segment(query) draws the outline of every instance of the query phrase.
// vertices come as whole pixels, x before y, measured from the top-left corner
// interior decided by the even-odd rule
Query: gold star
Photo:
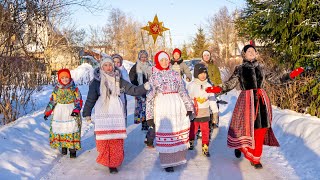
[[[142,28],[140,28],[149,32],[148,36],[149,35],[152,35],[154,42],[154,44],[156,40],[159,35],[162,36],[162,33],[167,30],[169,30],[169,29],[163,26],[163,22],[159,22],[157,15],[156,14],[153,20],[153,22],[148,21],[148,26],[146,26]]]

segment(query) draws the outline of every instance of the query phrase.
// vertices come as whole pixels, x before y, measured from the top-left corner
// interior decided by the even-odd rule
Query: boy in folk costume
[[[67,69],[62,69],[58,71],[58,85],[56,85],[53,91],[51,96],[50,101],[45,111],[44,119],[47,120],[50,115],[53,114],[51,123],[50,132],[50,146],[53,148],[62,148],[62,154],[66,156],[68,148],[70,152],[70,158],[76,158],[76,151],[81,149],[81,120],[79,115],[82,107],[82,99],[81,94],[78,88],[75,84],[71,77],[70,71]]]
[[[215,96],[211,93],[208,93],[204,90],[212,85],[208,83],[207,74],[207,68],[202,64],[196,64],[194,68],[194,79],[187,87],[188,93],[191,99],[193,99],[193,103],[195,108],[195,117],[192,118],[190,129],[190,137],[189,135],[190,142],[190,146],[189,150],[193,150],[194,146],[194,140],[199,127],[199,125],[201,130],[202,136],[202,152],[204,156],[210,157],[209,148],[208,150],[209,144],[209,122],[211,121],[210,116],[210,108],[213,114],[214,113],[218,112],[218,109]]]
[[[147,82],[152,73],[151,70],[152,65],[149,63],[148,58],[148,54],[146,50],[141,50],[138,55],[138,59],[135,65],[130,69],[129,76],[131,83],[137,86],[141,85]],[[134,119],[134,123],[138,124],[138,123],[142,122],[142,130],[148,130],[148,126],[146,120],[146,100],[145,96],[141,96],[143,97],[135,97],[135,106]]]
[[[189,136],[190,122],[189,117],[193,112],[193,105],[191,100],[187,93],[180,75],[178,72],[169,69],[170,57],[166,52],[160,51],[155,56],[155,67],[153,67],[153,71],[149,81],[151,88],[147,95],[147,122],[150,127],[147,134],[155,134],[156,144],[156,149],[159,153],[161,166],[168,172],[172,172],[174,171],[173,167],[186,163],[186,154],[189,147]],[[154,137],[148,136],[147,143],[153,143]],[[156,133],[149,133],[150,130]]]
[[[175,48],[172,53],[173,59],[171,60],[171,64],[170,69],[171,69],[177,72],[183,77],[183,75],[186,75],[186,81],[190,82],[192,79],[192,75],[189,68],[186,64],[181,57],[181,53],[180,49],[176,48]]]
[[[99,164],[109,167],[110,173],[118,173],[117,167],[121,166],[124,156],[124,140],[127,136],[126,132],[125,119],[123,110],[123,104],[120,98],[121,92],[134,96],[145,95],[150,86],[146,84],[137,87],[126,81],[122,78],[120,72],[114,67],[114,63],[111,57],[105,57],[100,63],[100,67],[94,70],[94,79],[89,86],[89,90],[83,113],[83,117],[86,117],[87,121],[91,123],[91,117],[93,106],[95,110],[93,118],[95,122],[95,134],[97,150],[99,154],[96,160]]]
[[[262,165],[260,161],[262,155],[263,145],[276,146],[280,146],[275,136],[271,127],[272,123],[272,107],[268,96],[263,88],[265,80],[273,84],[281,84],[293,79],[304,71],[303,67],[298,68],[290,73],[278,74],[270,71],[264,67],[264,65],[256,60],[256,50],[254,46],[250,45],[245,45],[242,51],[243,63],[235,68],[234,72],[227,82],[224,83],[221,87],[215,86],[207,89],[207,92],[214,93],[224,93],[229,91],[236,87],[237,84],[240,83],[241,92],[237,100],[228,131],[228,137],[227,142],[229,148],[235,148],[235,157],[240,158],[242,153],[256,169],[261,169]]]
[[[121,75],[122,78],[127,81],[130,82],[128,73],[124,66],[123,65],[123,59],[121,55],[117,54],[113,54],[112,57],[112,58],[114,62],[115,67],[120,71]],[[121,99],[124,106],[124,110],[126,122],[126,127],[127,125],[127,98],[125,93],[123,91],[120,96]]]

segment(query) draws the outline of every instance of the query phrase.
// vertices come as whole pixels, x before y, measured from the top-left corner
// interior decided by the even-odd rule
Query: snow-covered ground
[[[255,170],[245,158],[235,159],[232,149],[227,148],[226,139],[228,126],[237,97],[239,92],[234,90],[221,98],[230,103],[220,107],[220,127],[213,132],[213,138],[209,148],[212,156],[208,158],[201,155],[201,140],[198,140],[196,149],[188,152],[188,163],[175,168],[175,173],[167,173],[161,168],[157,152],[153,149],[146,148],[143,142],[145,134],[141,129],[141,125],[133,124],[134,97],[129,97],[128,106],[128,137],[125,141],[125,160],[119,169],[119,173],[114,175],[109,173],[107,168],[94,162],[97,155],[95,144],[92,124],[83,123],[82,132],[82,149],[77,153],[78,157],[72,160],[67,156],[62,156],[59,151],[50,148],[48,140],[50,121],[43,121],[43,112],[53,87],[48,85],[40,92],[34,95],[38,101],[39,110],[22,117],[16,121],[0,128],[0,179],[125,179],[248,179],[320,179],[320,119],[312,116],[301,114],[288,110],[282,110],[274,107],[273,129],[281,145],[279,148],[264,146],[264,153],[261,161],[264,166],[262,170]],[[74,79],[81,79],[80,75],[75,75],[80,69],[90,75],[92,69],[82,67],[73,71]],[[88,85],[80,85],[80,90],[85,101],[88,91]],[[127,64],[129,68],[133,64]]]

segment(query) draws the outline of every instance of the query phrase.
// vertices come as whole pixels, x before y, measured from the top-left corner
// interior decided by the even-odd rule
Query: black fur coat
[[[268,117],[268,112],[265,105],[263,103],[261,98],[258,98],[257,89],[263,89],[265,81],[272,84],[281,84],[286,82],[290,80],[289,73],[277,73],[268,71],[262,64],[255,60],[253,61],[244,60],[242,64],[236,67],[234,72],[227,82],[224,83],[222,87],[223,91],[221,92],[224,93],[234,89],[239,83],[241,90],[253,90],[254,94],[254,102],[255,106],[254,108],[255,110],[259,100],[259,105],[256,119],[254,125],[255,129],[262,128],[268,128],[272,126]],[[239,108],[238,106],[234,108]]]

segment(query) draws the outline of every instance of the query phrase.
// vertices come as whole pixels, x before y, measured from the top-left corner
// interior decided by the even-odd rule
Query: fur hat
[[[207,69],[205,65],[201,63],[199,63],[195,65],[194,68],[194,78],[198,78],[199,74],[203,73],[207,73]]]
[[[245,54],[248,49],[251,48],[253,48],[256,52],[256,49],[253,45],[249,44],[247,45],[245,45],[242,50],[241,56],[243,57],[241,58],[245,58]]]
[[[60,84],[63,84],[61,80],[62,77],[69,77],[67,78],[71,79],[71,75],[70,70],[65,68],[66,69],[60,69],[57,74],[58,74],[58,80]],[[66,85],[65,83],[64,85]]]
[[[252,45],[248,44],[249,45],[244,46],[242,51],[245,53],[246,53],[246,52],[250,47],[254,49],[256,52],[256,48]]]
[[[170,58],[168,54],[164,51],[160,51],[155,55],[154,59],[155,63],[155,67],[160,70],[167,70],[169,69],[169,65],[167,68],[162,68],[159,62],[161,59],[166,58],[169,60],[170,60]]]

